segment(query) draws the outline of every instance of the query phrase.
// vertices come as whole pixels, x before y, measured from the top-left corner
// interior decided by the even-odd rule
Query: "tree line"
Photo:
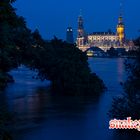
[[[95,73],[91,73],[88,65],[87,58],[86,54],[80,51],[74,44],[70,44],[55,37],[49,41],[44,40],[37,29],[33,33],[26,25],[25,19],[22,17],[17,15],[14,8],[11,6],[14,1],[6,0],[2,0],[0,3],[0,89],[6,87],[7,83],[13,81],[12,77],[7,73],[11,70],[23,64],[32,69],[38,71],[38,77],[43,80],[47,79],[51,80],[52,84],[52,89],[56,90],[62,94],[91,95],[98,94],[103,91],[105,87],[103,82]]]
[[[132,117],[133,120],[137,119],[138,121],[140,118],[140,84],[140,37],[135,40],[134,41],[135,45],[138,46],[138,49],[136,53],[136,58],[132,60],[133,59],[128,59],[125,63],[127,73],[129,73],[128,77],[126,81],[123,85],[123,86],[125,93],[120,97],[114,98],[112,105],[112,107],[110,111],[109,112],[109,116],[112,118],[122,119],[126,119],[128,117]]]

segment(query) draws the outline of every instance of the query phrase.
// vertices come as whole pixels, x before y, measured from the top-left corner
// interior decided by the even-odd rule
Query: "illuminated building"
[[[120,43],[123,44],[125,41],[125,31],[124,33],[125,27],[124,26],[122,13],[121,12],[118,20],[117,31],[117,35]]]
[[[82,45],[86,44],[87,40],[87,36],[84,29],[84,22],[82,16],[80,15],[78,19],[78,31],[77,40],[78,46],[84,46]]]
[[[77,47],[83,51],[85,51],[90,48],[94,46],[98,47],[106,52],[108,50],[112,47],[116,48],[125,48],[127,52],[128,51],[130,46],[128,45],[129,43],[128,39],[126,42],[125,37],[125,27],[123,21],[122,11],[121,10],[118,20],[117,29],[115,33],[110,30],[109,30],[106,32],[94,32],[90,34],[86,34],[84,27],[84,21],[82,16],[80,15],[78,18],[78,28],[77,39],[76,44],[77,42]]]
[[[67,30],[66,35],[66,39],[67,43],[73,44],[74,42],[73,34],[73,30],[72,27],[68,27]]]

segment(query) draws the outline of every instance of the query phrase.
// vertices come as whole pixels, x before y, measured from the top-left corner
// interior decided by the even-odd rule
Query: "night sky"
[[[114,32],[116,29],[116,25],[118,20],[120,5],[120,0],[17,0],[17,1],[14,5],[17,9],[17,14],[25,17],[28,27],[33,30],[37,28],[38,28],[43,38],[47,39],[51,39],[55,34],[58,38],[65,39],[66,32],[66,28],[70,26],[74,29],[74,33],[76,37],[77,25],[77,20],[78,16],[80,13],[80,9],[82,9],[82,14],[84,18],[84,25],[87,32],[90,33],[97,31],[106,31],[111,28]],[[139,8],[140,4],[140,0],[123,0],[124,14],[124,18],[126,29],[126,34],[127,38],[131,39],[137,37],[140,33],[140,32],[137,31],[140,30],[140,14]]]

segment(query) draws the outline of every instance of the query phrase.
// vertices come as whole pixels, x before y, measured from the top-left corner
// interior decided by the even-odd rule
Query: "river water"
[[[39,80],[33,79],[36,73],[31,71],[23,66],[18,69],[11,72],[12,75],[14,76],[15,82],[14,84],[10,84],[4,93],[2,101],[10,112],[16,117],[13,125],[15,133],[14,136],[16,140],[65,140],[92,140],[96,139],[103,140],[114,140],[133,139],[127,134],[121,134],[113,130],[108,129],[109,125],[109,121],[108,112],[111,107],[112,99],[117,96],[121,96],[123,92],[120,82],[124,82],[126,78],[126,74],[124,64],[124,58],[116,58],[112,59],[106,58],[89,58],[89,63],[91,70],[95,72],[103,80],[106,85],[108,89],[105,93],[103,93],[98,97],[94,98],[72,97],[55,96],[51,94],[49,88],[50,82],[48,81],[43,82]],[[135,139],[139,139],[136,136]]]

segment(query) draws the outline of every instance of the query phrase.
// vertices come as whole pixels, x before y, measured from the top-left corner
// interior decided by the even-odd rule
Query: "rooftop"
[[[113,32],[94,32],[90,34],[88,35],[117,35]]]

